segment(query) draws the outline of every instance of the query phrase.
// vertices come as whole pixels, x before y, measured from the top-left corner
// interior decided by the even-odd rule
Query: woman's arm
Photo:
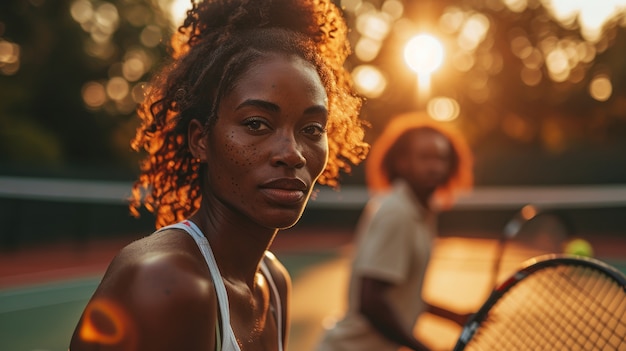
[[[139,257],[122,252],[111,264],[105,276],[83,312],[70,344],[70,351],[110,351],[127,350],[148,351],[184,349],[189,350],[204,350],[211,351],[215,349],[215,326],[217,322],[217,302],[212,283],[206,279],[191,256],[183,252],[175,253],[153,253]]]

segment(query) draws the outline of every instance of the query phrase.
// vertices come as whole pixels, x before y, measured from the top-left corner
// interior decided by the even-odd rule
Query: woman
[[[337,184],[338,175],[363,159],[367,151],[358,114],[361,101],[352,93],[348,74],[342,67],[348,52],[345,25],[337,8],[329,1],[270,0],[224,1],[196,3],[172,41],[173,59],[155,78],[139,112],[142,122],[132,146],[147,152],[139,179],[135,185],[131,209],[136,212],[142,204],[156,213],[158,231],[129,245],[115,257],[82,315],[71,342],[70,350],[282,350],[286,344],[290,282],[288,273],[278,260],[267,251],[279,229],[293,226],[301,216],[316,180],[332,186]]]
[[[408,114],[396,118],[390,122],[373,146],[366,166],[366,177],[369,190],[376,194],[368,203],[359,222],[348,290],[348,309],[342,319],[332,328],[326,331],[317,351],[396,351],[403,346],[411,350],[428,350],[427,346],[414,336],[414,328],[421,314],[427,312],[451,320],[460,325],[468,318],[468,314],[460,314],[424,301],[421,296],[427,267],[436,234],[437,207],[451,205],[457,191],[470,189],[473,182],[470,150],[460,134],[417,114]]]

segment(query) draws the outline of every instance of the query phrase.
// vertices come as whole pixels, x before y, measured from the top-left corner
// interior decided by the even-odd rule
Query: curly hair
[[[392,182],[397,176],[393,167],[393,159],[400,154],[409,138],[413,137],[415,133],[424,130],[431,130],[444,136],[448,141],[452,149],[450,175],[445,183],[436,189],[435,197],[443,208],[447,208],[451,206],[454,200],[454,196],[460,191],[470,190],[473,186],[473,155],[463,136],[457,131],[448,126],[430,119],[418,113],[408,113],[396,117],[388,123],[384,130],[374,143],[366,164],[365,172],[368,189],[372,192],[384,191],[390,188]]]
[[[329,111],[328,134],[329,160],[318,182],[334,187],[338,186],[339,172],[351,172],[351,166],[361,163],[370,148],[363,140],[364,134],[363,123],[359,116],[362,100],[354,92],[349,73],[343,66],[350,50],[346,37],[347,27],[338,8],[329,0],[207,0],[198,4],[192,1],[192,9],[188,11],[186,19],[171,40],[171,60],[153,77],[143,103],[137,108],[141,123],[130,145],[137,151],[145,150],[147,154],[140,164],[140,176],[133,186],[129,207],[133,215],[138,216],[141,206],[156,214],[157,228],[186,218],[198,209],[201,201],[200,164],[192,155],[187,144],[187,132],[190,121],[196,119],[204,123],[208,131],[215,122],[216,114],[221,98],[232,89],[238,78],[255,62],[264,55],[277,52],[298,55],[313,65],[319,74],[328,96]]]

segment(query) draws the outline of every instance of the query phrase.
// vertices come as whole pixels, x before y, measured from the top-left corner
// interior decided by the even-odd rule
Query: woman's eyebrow
[[[281,108],[277,105],[273,103],[264,100],[252,99],[247,99],[236,107],[236,110],[249,106],[261,108],[268,111],[273,112],[279,112]]]
[[[322,114],[327,115],[328,113],[326,106],[322,105],[315,105],[305,109],[304,114]]]
[[[280,112],[281,109],[278,105],[268,101],[256,99],[247,99],[237,106],[236,110],[249,106],[256,107],[272,112]],[[304,114],[328,114],[328,111],[325,105],[315,105],[305,109]]]

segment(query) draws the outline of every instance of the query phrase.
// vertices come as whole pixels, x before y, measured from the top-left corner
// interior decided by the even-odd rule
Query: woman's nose
[[[293,168],[301,168],[306,164],[306,160],[302,152],[301,147],[294,136],[290,135],[281,137],[274,147],[274,154],[272,155],[271,162],[273,166],[283,166]]]

